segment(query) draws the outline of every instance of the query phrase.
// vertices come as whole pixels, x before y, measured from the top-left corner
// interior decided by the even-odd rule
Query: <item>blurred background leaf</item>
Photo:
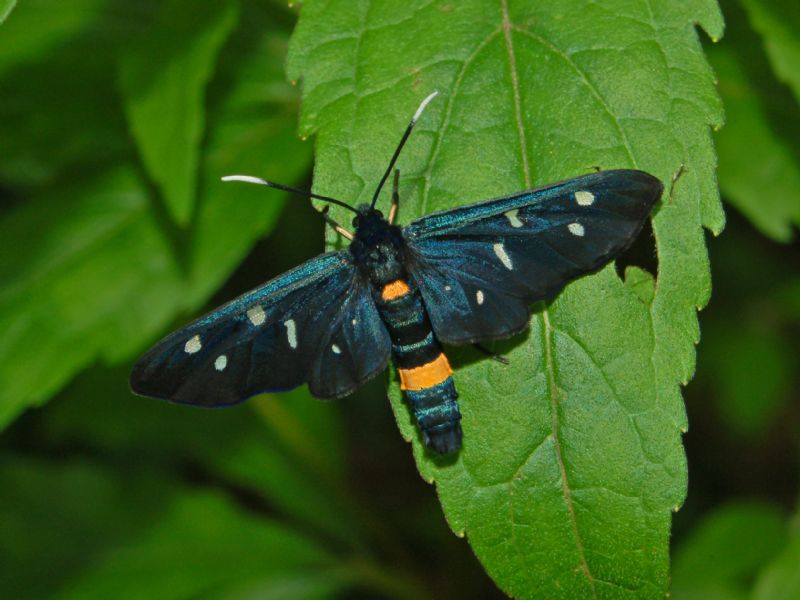
[[[0,277],[5,283],[0,293],[0,323],[5,334],[0,342],[0,379],[9,382],[0,393],[0,424],[5,424],[29,404],[45,401],[78,371],[99,359],[112,365],[127,360],[144,347],[178,315],[196,311],[229,274],[256,241],[273,227],[282,207],[280,195],[266,199],[254,190],[235,191],[218,180],[233,170],[274,174],[275,178],[292,182],[309,168],[310,148],[294,138],[292,117],[298,103],[284,78],[280,63],[288,35],[264,7],[248,5],[235,39],[220,54],[217,78],[209,90],[208,111],[209,131],[203,152],[202,177],[191,185],[200,189],[198,212],[189,230],[172,226],[159,193],[146,183],[130,143],[115,86],[107,74],[115,71],[128,43],[142,34],[132,22],[124,3],[106,3],[107,24],[96,15],[85,23],[86,30],[66,41],[56,60],[24,63],[5,75],[9,84],[0,113],[5,126],[0,141],[13,150],[14,160],[3,166],[14,173],[6,183],[29,199],[0,217]],[[69,72],[73,64],[82,64],[82,79]],[[27,11],[43,8],[16,9],[14,17],[25,18]],[[142,16],[139,26],[146,32],[148,20]],[[41,126],[44,136],[35,136]]]
[[[776,558],[763,568],[758,577],[755,588],[754,598],[758,600],[789,600],[800,596],[800,571],[797,567],[800,562],[800,515],[796,514],[789,527],[789,539]]]
[[[763,45],[772,66],[774,72],[778,79],[790,86],[796,98],[800,103],[800,39],[797,34],[800,29],[800,4],[793,2],[784,2],[780,0],[743,0],[742,3],[748,14],[752,26],[762,37]]]
[[[696,526],[693,532],[677,546],[674,556],[672,575],[672,597],[677,600],[694,598],[721,599],[747,598],[760,568],[778,555],[788,539],[785,523],[786,516],[778,509],[766,503],[740,501],[721,506],[703,518]]]
[[[213,73],[218,54],[237,20],[238,4],[235,0],[204,3],[194,6],[187,15],[188,6],[181,0],[167,0],[159,9],[154,22],[147,27],[147,32],[126,49],[120,59],[120,83],[126,111],[133,136],[137,143],[144,166],[159,188],[169,213],[182,226],[189,222],[194,206],[200,145],[205,126],[204,101],[205,88]]]
[[[719,181],[725,198],[767,235],[779,241],[789,241],[800,222],[800,149],[797,141],[800,137],[800,110],[795,96],[775,78],[758,36],[751,28],[741,7],[734,0],[725,3],[727,22],[726,43],[708,49],[709,58],[719,78],[719,87],[726,110],[726,125],[715,135],[719,157]],[[800,5],[788,3],[796,8],[786,10],[795,11]]]
[[[16,0],[0,0],[0,25],[5,20],[16,4]]]

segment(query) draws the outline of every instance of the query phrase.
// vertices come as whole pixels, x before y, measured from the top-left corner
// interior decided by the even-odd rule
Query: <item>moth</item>
[[[442,345],[472,344],[510,337],[528,327],[531,303],[552,298],[573,279],[600,269],[632,244],[664,189],[658,178],[639,170],[600,171],[531,190],[424,216],[402,228],[394,223],[399,203],[399,172],[395,169],[391,206],[386,219],[375,205],[413,128],[436,91],[422,102],[406,129],[369,203],[355,208],[342,201],[254,177],[234,175],[222,179],[263,184],[343,206],[355,213],[352,233],[321,212],[330,225],[351,242],[346,250],[324,253],[220,307],[160,341],[136,362],[129,381],[134,393],[205,407],[232,405],[258,393],[287,390],[307,382],[312,395],[325,400],[345,396],[386,369],[391,357],[399,374],[400,384],[427,448],[440,455],[458,451],[462,441],[461,417],[453,373]]]

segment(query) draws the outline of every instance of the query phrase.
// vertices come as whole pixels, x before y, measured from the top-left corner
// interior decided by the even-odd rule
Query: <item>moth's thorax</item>
[[[380,212],[373,210],[368,207],[360,207],[358,216],[354,219],[355,237],[350,246],[350,250],[358,266],[374,285],[380,286],[405,276],[404,259],[404,243],[400,228],[394,225],[389,224]]]

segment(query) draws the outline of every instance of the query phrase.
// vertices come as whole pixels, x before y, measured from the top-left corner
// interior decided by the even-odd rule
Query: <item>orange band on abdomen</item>
[[[398,369],[402,390],[420,390],[429,388],[443,382],[453,373],[446,356],[441,352],[434,360],[426,364],[410,369]]]
[[[399,279],[386,284],[382,289],[381,294],[383,301],[389,301],[403,296],[409,293],[410,289],[407,283],[401,279]]]

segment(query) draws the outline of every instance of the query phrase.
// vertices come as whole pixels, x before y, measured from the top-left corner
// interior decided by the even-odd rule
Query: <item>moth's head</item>
[[[357,209],[357,216],[353,219],[352,224],[355,229],[365,228],[370,228],[376,226],[380,223],[385,223],[385,219],[382,212],[376,209],[371,208],[369,204],[360,204]]]

